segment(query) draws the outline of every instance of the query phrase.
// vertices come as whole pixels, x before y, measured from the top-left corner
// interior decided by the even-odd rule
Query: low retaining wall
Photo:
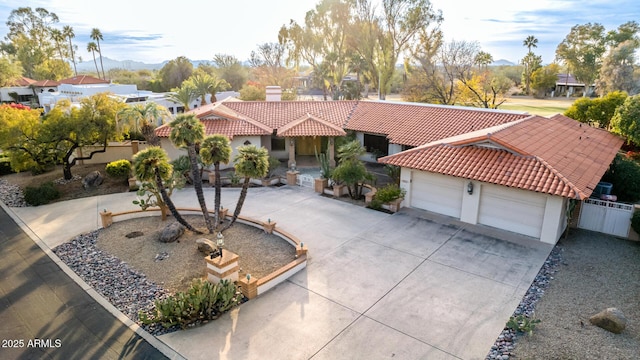
[[[211,259],[207,256],[204,258],[207,263],[207,278],[211,281],[214,279],[218,279],[221,274],[226,278],[236,282],[242,292],[247,298],[252,299],[274,287],[287,279],[306,267],[307,263],[307,252],[308,250],[298,238],[287,232],[276,227],[276,222],[271,221],[263,222],[240,215],[237,220],[238,223],[261,228],[266,232],[276,235],[295,247],[296,251],[296,259],[266,276],[258,279],[249,275],[244,278],[238,279],[238,267],[233,266],[229,267],[226,260],[237,260],[231,255],[236,255],[224,250],[223,257],[225,264],[218,264],[215,262],[217,258]],[[157,208],[143,210],[136,210],[113,213],[107,210],[100,212],[103,228],[111,226],[115,217],[132,214],[136,214],[151,211],[161,211]],[[201,210],[197,208],[179,208],[178,211],[192,213],[192,212],[201,213]],[[232,217],[225,212],[225,218]]]

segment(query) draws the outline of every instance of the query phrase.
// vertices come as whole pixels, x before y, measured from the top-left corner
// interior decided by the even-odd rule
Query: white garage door
[[[546,196],[535,192],[527,191],[492,185],[482,185],[478,218],[478,223],[518,233],[538,238],[540,238],[544,218],[544,214],[546,203]]]
[[[441,175],[423,172],[414,172],[412,178],[411,197],[410,199],[412,207],[418,208],[450,216],[454,217],[459,219],[461,214],[463,190],[464,186],[463,179]]]

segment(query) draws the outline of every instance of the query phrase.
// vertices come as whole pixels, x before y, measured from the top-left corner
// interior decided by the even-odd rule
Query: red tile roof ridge
[[[574,199],[581,200],[590,197],[583,192],[575,185],[558,171],[543,159],[537,156],[533,156],[542,164],[558,178],[567,186],[571,188],[575,195]]]
[[[274,129],[262,123],[236,111],[224,105],[224,100],[221,101],[205,105],[191,111],[195,112],[197,117],[202,120],[209,116],[213,115],[222,118],[229,119],[227,120],[245,121],[267,132],[272,133]],[[206,111],[195,111],[206,107]]]
[[[306,121],[311,120],[321,123],[323,125],[333,129],[341,133],[346,134],[343,128],[329,122],[323,119],[313,115],[307,112],[307,114],[293,121],[292,121],[277,129],[277,133],[283,133],[292,128]]]
[[[423,103],[417,103],[401,101],[395,101],[381,100],[375,99],[377,100],[361,100],[360,102],[372,103],[391,104],[399,105],[404,106],[416,106],[438,108],[445,109],[460,110],[481,112],[502,113],[506,114],[523,115],[529,115],[529,113],[525,111],[514,110],[498,109],[480,108],[468,106],[452,105],[439,104]]]

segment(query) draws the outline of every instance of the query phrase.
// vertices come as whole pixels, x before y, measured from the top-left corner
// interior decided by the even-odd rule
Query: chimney
[[[266,101],[281,101],[282,95],[282,91],[280,86],[267,86],[266,89]]]

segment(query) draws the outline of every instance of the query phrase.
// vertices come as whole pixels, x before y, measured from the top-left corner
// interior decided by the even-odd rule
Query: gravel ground
[[[548,288],[535,308],[534,318],[541,320],[531,336],[523,335],[517,338],[512,358],[525,359],[640,359],[640,243],[582,230],[572,229],[569,239],[561,239],[557,246],[562,248],[562,261]],[[615,307],[622,311],[628,320],[626,329],[622,333],[617,335],[590,324],[589,317],[609,307]]]

